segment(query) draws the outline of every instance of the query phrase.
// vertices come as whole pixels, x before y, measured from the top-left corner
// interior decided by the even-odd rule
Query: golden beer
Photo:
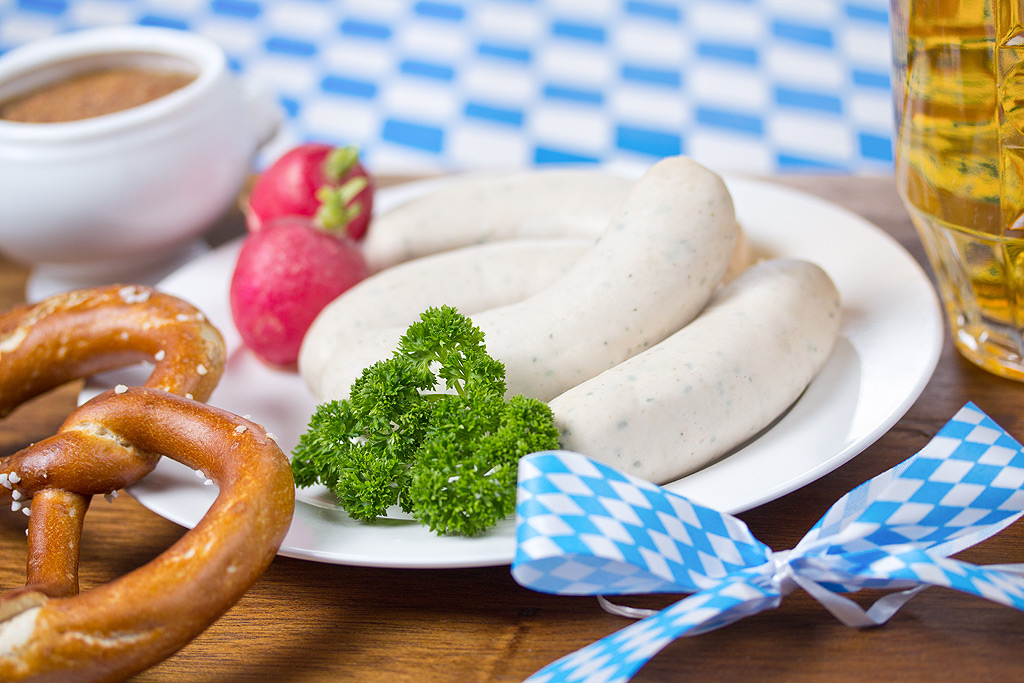
[[[991,372],[1024,381],[1024,109],[1024,29],[1021,0],[891,0],[894,59],[894,91],[897,117],[896,174],[899,190],[923,242],[937,280],[954,341],[963,355]]]

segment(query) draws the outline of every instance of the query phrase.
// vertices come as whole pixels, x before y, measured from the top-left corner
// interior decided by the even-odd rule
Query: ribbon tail
[[[848,626],[859,628],[878,626],[886,622],[916,594],[931,586],[942,586],[981,597],[1024,611],[1024,564],[992,565],[975,565],[948,558],[935,558],[922,553],[916,553],[918,561],[894,569],[884,578],[901,582],[916,581],[919,585],[883,596],[877,600],[866,610],[852,600],[829,589],[798,571],[793,573],[792,578],[795,583],[813,597],[841,622]],[[874,578],[883,578],[878,573]]]
[[[628,680],[645,664],[666,646],[677,638],[701,634],[724,626],[756,613],[778,606],[781,597],[778,592],[736,578],[690,596],[550,664],[527,679],[528,683],[553,683],[563,681],[600,681],[604,683],[620,683]]]
[[[995,571],[1021,577],[1024,578],[1024,563],[1018,564],[999,564],[981,565],[986,569],[990,571]]]
[[[876,601],[866,610],[854,601],[821,585],[812,580],[794,573],[793,581],[816,600],[844,625],[856,628],[865,628],[878,626],[886,622],[905,604],[914,596],[929,586],[926,584],[886,595]]]
[[[599,603],[603,609],[611,614],[637,620],[645,618],[657,614],[659,610],[632,607],[613,603],[602,595],[598,595],[597,598]]]
[[[1024,611],[1024,565],[975,565],[950,558],[938,558],[934,560],[937,570],[936,575],[927,579],[930,584],[942,586],[984,598],[1019,610]]]

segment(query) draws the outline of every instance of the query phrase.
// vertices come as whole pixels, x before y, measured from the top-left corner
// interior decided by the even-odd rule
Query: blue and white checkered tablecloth
[[[723,171],[766,173],[821,171],[890,173],[892,117],[887,0],[0,0],[0,52],[58,32],[105,25],[138,24],[180,28],[204,35],[223,45],[236,71],[261,80],[277,94],[287,115],[285,131],[266,154],[272,156],[301,139],[357,143],[376,172],[446,171],[581,161],[644,167],[660,156],[683,153]]]

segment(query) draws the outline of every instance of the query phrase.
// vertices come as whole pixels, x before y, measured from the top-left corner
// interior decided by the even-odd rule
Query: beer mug
[[[899,191],[923,243],[940,291],[953,341],[962,355],[981,367],[1002,376],[1024,381],[1024,126],[1024,5],[1018,0],[891,0],[890,13],[894,64],[893,79],[897,133],[895,173]]]

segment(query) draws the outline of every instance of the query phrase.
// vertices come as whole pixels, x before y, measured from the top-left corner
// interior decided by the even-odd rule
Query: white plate
[[[755,248],[768,254],[804,258],[820,264],[834,280],[842,296],[844,320],[839,341],[824,369],[785,416],[750,444],[701,471],[665,487],[723,512],[738,513],[781,496],[821,477],[855,456],[889,429],[919,396],[937,364],[943,338],[941,311],[932,286],[917,262],[890,236],[855,214],[803,193],[748,179],[728,178],[741,223]],[[354,522],[315,490],[298,490],[295,518],[280,550],[281,555],[338,564],[412,568],[485,566],[511,563],[515,549],[514,521],[506,520],[488,534],[477,538],[440,537],[411,522],[387,521],[371,525]],[[239,243],[234,242],[205,254],[161,282],[160,288],[197,304],[224,333],[229,351],[226,372],[210,403],[257,420],[275,434],[286,453],[296,444],[315,406],[299,375],[266,368],[243,348],[230,318],[227,291]],[[213,501],[217,490],[201,484],[192,471],[166,457],[152,474],[129,489],[133,496],[152,511],[189,529],[196,525]],[[381,211],[437,185],[435,180],[381,190],[377,202]],[[109,375],[98,380],[105,387],[116,381]]]

